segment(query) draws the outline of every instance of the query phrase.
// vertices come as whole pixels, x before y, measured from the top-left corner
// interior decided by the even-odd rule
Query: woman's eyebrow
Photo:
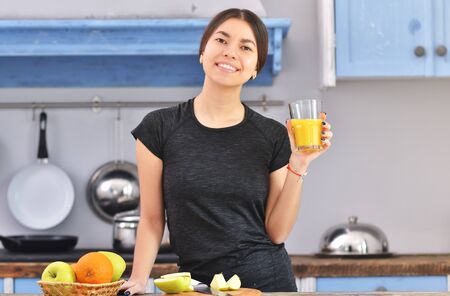
[[[255,46],[256,46],[255,42],[253,40],[249,39],[241,39],[240,41],[243,43],[251,43]],[[215,33],[217,34],[221,34],[226,37],[228,38],[232,37],[226,32],[222,31],[218,31],[218,32]]]

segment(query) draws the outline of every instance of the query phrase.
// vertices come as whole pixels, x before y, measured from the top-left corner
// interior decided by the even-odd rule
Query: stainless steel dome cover
[[[348,224],[341,224],[331,227],[325,232],[320,241],[320,249],[322,254],[343,255],[363,255],[388,253],[388,243],[387,238],[381,229],[373,225],[356,223],[358,219],[355,215],[348,218]]]

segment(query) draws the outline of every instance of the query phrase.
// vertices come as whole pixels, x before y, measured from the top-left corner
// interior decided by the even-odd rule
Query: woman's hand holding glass
[[[287,127],[290,143],[292,152],[291,157],[289,162],[292,168],[293,168],[298,172],[303,174],[307,169],[311,161],[315,159],[324,153],[329,149],[331,145],[331,141],[330,141],[333,136],[331,129],[331,125],[326,120],[326,113],[322,112],[320,114],[322,128],[321,126],[320,135],[321,147],[318,149],[299,149],[295,142],[300,143],[299,139],[296,140],[294,133],[294,127],[293,129],[292,119],[287,121],[286,127]],[[297,137],[299,134],[297,132]]]

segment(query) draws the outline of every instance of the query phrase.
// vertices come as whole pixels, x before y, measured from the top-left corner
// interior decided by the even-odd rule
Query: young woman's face
[[[243,20],[233,18],[227,20],[219,26],[211,36],[206,45],[202,55],[203,68],[207,77],[217,83],[228,86],[235,86],[242,85],[254,75],[256,75],[257,59],[258,58],[256,41],[251,27]]]

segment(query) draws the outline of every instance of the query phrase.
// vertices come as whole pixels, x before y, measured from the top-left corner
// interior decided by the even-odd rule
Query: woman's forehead
[[[223,33],[227,34],[231,38],[246,39],[251,40],[256,43],[253,31],[249,24],[245,21],[240,19],[232,18],[227,20],[217,27],[213,35],[220,34],[224,35]]]

